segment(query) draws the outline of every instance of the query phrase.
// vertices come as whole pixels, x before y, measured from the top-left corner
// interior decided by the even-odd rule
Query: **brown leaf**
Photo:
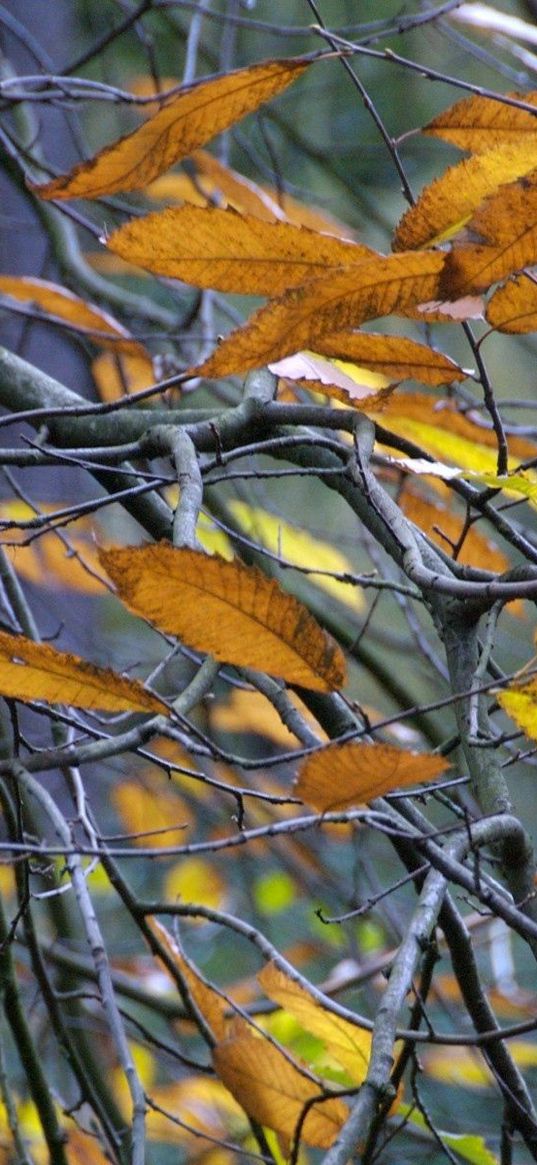
[[[513,144],[509,143],[473,156],[448,169],[443,175],[425,187],[415,205],[405,213],[398,226],[394,238],[394,250],[398,251],[436,245],[458,233],[468,222],[485,198],[497,191],[500,186],[529,173],[537,166],[537,135],[531,141]]]
[[[4,696],[23,701],[39,700],[48,703],[65,703],[75,707],[113,712],[130,711],[163,712],[164,706],[158,698],[145,691],[141,684],[119,675],[111,670],[98,667],[79,657],[61,652],[49,645],[35,642],[23,636],[16,636],[0,631],[0,693]]]
[[[279,93],[304,72],[310,62],[303,58],[289,58],[285,60],[270,60],[198,83],[173,98],[139,128],[103,149],[91,159],[76,166],[68,173],[40,186],[30,187],[43,199],[96,198],[101,195],[141,189],[177,162]]]
[[[317,350],[327,356],[343,361],[351,361],[389,377],[392,383],[412,379],[434,387],[466,378],[467,373],[448,357],[430,347],[404,337],[364,333],[353,333],[339,332],[319,338],[317,345]]]
[[[483,202],[471,220],[469,229],[473,238],[478,237],[482,242],[460,242],[447,257],[442,282],[442,290],[446,297],[483,289],[526,266],[537,262],[537,169],[532,174],[517,181],[503,186]]]
[[[36,278],[0,275],[0,293],[6,294],[19,301],[24,301],[37,305],[42,312],[57,319],[64,321],[99,345],[122,353],[147,359],[147,354],[142,344],[132,338],[128,331],[108,313],[95,305],[87,302],[60,285]]]
[[[302,765],[294,789],[294,794],[320,812],[337,811],[366,803],[392,790],[408,787],[432,780],[443,773],[449,766],[447,761],[440,757],[430,754],[407,751],[385,744],[367,744],[350,743],[341,745],[333,745],[308,757]]]
[[[379,256],[335,273],[329,278],[318,279],[291,291],[257,311],[243,327],[233,332],[196,372],[214,378],[261,367],[304,348],[315,348],[319,337],[346,328],[356,327],[365,320],[386,315],[410,305],[428,300],[437,294],[445,256],[437,252],[412,253],[386,256]]]
[[[487,304],[486,315],[487,322],[494,328],[502,332],[514,334],[526,334],[537,330],[537,280],[534,275],[528,274],[519,275],[511,279],[494,293]]]
[[[338,689],[345,681],[345,662],[341,651],[300,602],[254,567],[248,567],[237,560],[230,562],[189,549],[179,549],[164,542],[156,545],[101,550],[101,562],[116,585],[120,596],[132,610],[150,620],[167,633],[178,635],[192,648],[212,654],[219,660],[264,671],[282,677],[289,683],[324,691]]]
[[[313,1098],[322,1096],[322,1086],[303,1073],[300,1068],[275,1045],[256,1033],[244,1022],[236,1022],[234,1029],[236,1033],[215,1047],[213,1054],[214,1067],[219,1077],[248,1114],[260,1124],[274,1130],[290,1140],[295,1135],[305,1104]],[[348,1115],[347,1107],[340,1099],[332,1098],[312,1106],[303,1123],[302,1138],[308,1144],[320,1148],[329,1148]]]
[[[534,140],[537,127],[536,114],[504,103],[499,95],[498,100],[476,95],[458,102],[428,123],[423,129],[422,133],[440,138],[473,153],[480,153],[506,143],[515,144]],[[537,107],[537,91],[525,93],[512,92],[505,96]]]
[[[343,266],[360,263],[374,255],[369,248],[282,222],[262,222],[257,218],[211,207],[184,206],[172,208],[130,221],[113,233],[106,241],[112,252],[157,274],[182,280],[198,287],[242,294],[278,295],[311,279],[329,275]]]

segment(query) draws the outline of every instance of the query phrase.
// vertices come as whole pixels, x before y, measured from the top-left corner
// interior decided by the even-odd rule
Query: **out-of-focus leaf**
[[[98,390],[100,399],[106,402],[114,401],[125,395],[135,393],[151,386],[155,381],[152,359],[146,354],[120,354],[116,355],[112,352],[103,352],[92,361],[92,374]]]
[[[473,1134],[454,1134],[439,1128],[436,1132],[438,1138],[464,1160],[473,1165],[499,1165],[497,1157],[489,1150],[483,1137]],[[399,1112],[419,1128],[425,1131],[430,1131],[421,1112],[414,1106],[401,1104]]]
[[[209,653],[226,662],[254,668],[282,677],[288,682],[322,690],[336,690],[345,682],[345,663],[341,650],[321,628],[303,605],[254,567],[247,567],[238,561],[228,562],[193,550],[175,548],[166,543],[144,547],[116,548],[101,551],[101,562],[116,585],[120,596],[132,610],[151,620],[162,630],[179,636],[192,648]]]
[[[504,710],[530,738],[537,739],[537,677],[521,684],[514,684],[507,689],[499,691],[496,696],[498,702]]]
[[[100,346],[110,348],[118,352],[141,358],[147,355],[142,344],[132,338],[128,331],[108,313],[95,305],[89,303],[57,284],[35,278],[0,275],[0,292],[20,301],[32,303],[38,307],[43,314],[65,322]]]
[[[237,521],[242,532],[258,541],[271,552],[279,555],[288,562],[308,570],[308,577],[322,590],[353,609],[363,611],[365,607],[363,594],[360,588],[325,574],[317,574],[315,570],[344,575],[353,573],[352,564],[343,552],[324,540],[315,537],[306,531],[263,509],[238,500],[232,500],[229,504],[229,510]]]
[[[481,204],[469,224],[470,239],[479,238],[482,242],[464,241],[457,243],[447,257],[442,282],[443,292],[449,297],[472,291],[483,290],[507,276],[537,262],[537,170],[526,177],[504,186]]]
[[[252,889],[253,899],[257,908],[261,914],[272,916],[288,909],[295,901],[299,892],[293,879],[283,870],[274,870],[265,873],[255,879]]]
[[[366,1076],[371,1049],[371,1033],[326,1009],[296,980],[285,974],[272,963],[268,963],[257,976],[261,986],[266,995],[295,1017],[304,1029],[322,1040],[327,1050],[348,1074],[354,1083],[361,1084]]]
[[[382,375],[392,383],[410,379],[435,387],[465,378],[469,374],[448,357],[432,348],[405,337],[365,333],[340,333],[321,337],[317,346],[319,352],[339,361],[350,361]]]
[[[246,214],[268,222],[283,221],[286,216],[272,196],[254,182],[225,165],[218,159],[206,151],[198,150],[192,154],[188,164],[189,173],[175,173],[163,176],[155,180],[146,192],[151,198],[159,200],[186,202],[199,206],[217,205],[221,208],[231,208],[242,214]]]
[[[264,737],[287,750],[296,746],[298,740],[282,721],[273,705],[259,692],[233,688],[225,703],[210,704],[209,711],[211,725],[214,730],[238,734],[251,733]],[[313,725],[313,717],[297,697],[290,693],[290,697],[298,707],[302,716]]]
[[[270,60],[198,83],[172,99],[136,130],[106,147],[91,159],[77,165],[69,173],[32,188],[43,199],[96,198],[101,195],[141,189],[181,159],[282,91],[305,71],[310,62],[303,58],[289,58],[284,60]]]
[[[326,278],[314,280],[272,301],[257,311],[243,327],[233,332],[197,371],[208,377],[218,377],[261,367],[305,348],[315,349],[319,337],[342,329],[356,327],[365,320],[387,315],[406,307],[433,299],[438,294],[440,275],[446,258],[442,253],[432,251],[375,257]]]
[[[233,1034],[214,1048],[213,1061],[217,1074],[235,1098],[253,1119],[290,1139],[294,1136],[306,1102],[317,1096],[322,1097],[322,1086],[304,1074],[297,1065],[272,1043],[257,1034],[244,1021],[234,1021]],[[321,1148],[329,1148],[348,1115],[348,1109],[341,1099],[332,1098],[313,1105],[308,1112],[302,1127],[302,1136],[306,1144]]]
[[[470,3],[465,3],[449,14],[452,20],[492,33],[499,33],[507,37],[523,40],[533,44],[537,44],[537,31],[534,25],[506,12],[499,10],[494,6],[474,1]]]
[[[494,328],[502,332],[514,334],[526,334],[537,330],[537,279],[533,275],[526,273],[517,276],[506,283],[494,293],[487,304],[486,315],[487,322]]]
[[[225,906],[227,898],[227,886],[214,866],[204,858],[193,855],[181,858],[178,863],[169,870],[164,881],[164,889],[166,897],[172,900],[178,899],[186,903],[196,904],[210,908],[218,909]],[[201,917],[192,921],[202,924],[207,920]]]
[[[332,271],[372,258],[373,251],[361,245],[345,241],[284,222],[262,222],[258,218],[212,207],[183,206],[169,208],[128,222],[110,235],[105,243],[113,252],[157,274],[178,279],[198,287],[242,294],[283,295],[287,290],[324,274],[328,279]]]
[[[214,1161],[212,1151],[208,1157],[206,1136],[217,1141],[233,1139],[235,1135],[242,1137],[247,1131],[247,1121],[243,1110],[219,1080],[197,1074],[165,1085],[152,1086],[151,1097],[161,1110],[149,1108],[146,1118],[148,1140],[183,1146],[187,1152],[189,1164],[200,1159],[211,1165],[235,1165],[237,1154],[222,1149]],[[172,1118],[181,1113],[181,1124]],[[165,1117],[168,1112],[172,1119]]]
[[[402,511],[443,549],[449,551],[449,545],[457,545],[463,529],[464,519],[460,513],[455,513],[440,503],[429,501],[410,491],[405,491],[401,500]],[[482,569],[493,570],[499,573],[509,569],[510,563],[508,558],[473,525],[467,532],[460,552],[457,557],[458,562]]]
[[[184,843],[185,837],[189,832],[193,821],[192,813],[186,803],[174,790],[173,785],[165,784],[161,774],[156,776],[147,774],[137,781],[124,779],[114,785],[111,795],[111,800],[117,810],[128,833],[133,836],[134,844],[144,847],[168,847]]]
[[[446,760],[438,756],[401,749],[385,744],[366,744],[349,743],[340,745],[333,745],[308,757],[302,764],[294,788],[294,794],[320,812],[336,811],[363,804],[390,791],[431,781],[442,774],[449,766]]]
[[[165,927],[156,918],[148,918],[147,923],[154,936],[159,942],[185,982],[194,1003],[210,1028],[216,1040],[225,1038],[227,1021],[226,1014],[229,1006],[225,999],[207,983],[190,961],[186,959],[178,944]],[[197,871],[201,874],[208,869],[207,863],[202,862],[203,869]]]
[[[119,675],[111,670],[97,667],[77,656],[61,652],[47,644],[37,643],[25,637],[0,632],[0,694],[17,700],[28,701],[38,700],[50,703],[63,703],[86,709],[98,709],[113,712],[128,711],[163,712],[162,702],[143,689],[142,684]]]
[[[21,577],[37,586],[72,590],[85,594],[102,594],[105,585],[92,536],[94,529],[89,519],[82,517],[64,536],[49,529],[38,538],[26,543],[29,531],[16,526],[5,528],[0,539],[0,544]],[[28,504],[15,498],[0,502],[0,522],[23,523],[36,517],[36,511]],[[61,504],[41,503],[36,502],[36,510],[45,514],[61,508]]]
[[[399,223],[394,238],[394,248],[397,252],[436,245],[454,236],[466,225],[485,198],[497,191],[500,186],[526,175],[537,166],[537,138],[519,143],[508,143],[472,156],[447,170],[443,175],[426,186],[415,205],[407,211]]]
[[[458,102],[436,117],[423,128],[423,133],[440,138],[473,153],[479,153],[506,143],[515,144],[534,139],[537,126],[535,114],[505,103],[500,94],[498,100],[476,95]],[[525,93],[512,92],[505,96],[537,107],[537,91]]]

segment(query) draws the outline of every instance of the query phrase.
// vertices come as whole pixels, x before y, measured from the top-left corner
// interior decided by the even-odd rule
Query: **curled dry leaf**
[[[118,593],[131,610],[149,619],[163,631],[177,635],[191,648],[214,655],[219,660],[264,671],[281,677],[289,683],[324,691],[338,689],[345,681],[345,662],[341,651],[302,604],[254,567],[248,567],[238,561],[229,562],[191,549],[179,549],[164,542],[144,547],[116,548],[100,551],[101,562],[118,589]]]
[[[0,292],[8,295],[17,300],[34,304],[44,313],[68,324],[74,329],[81,332],[101,347],[107,347],[122,353],[146,358],[146,351],[141,343],[135,340],[125,328],[109,314],[99,307],[84,300],[57,284],[36,278],[0,275]]]
[[[413,786],[440,776],[449,766],[445,759],[431,754],[402,750],[388,744],[367,744],[349,743],[341,745],[333,745],[308,757],[301,766],[294,790],[296,795],[319,811],[324,812],[341,810],[366,803],[392,790]]]
[[[114,232],[106,241],[109,248],[116,254],[157,274],[178,279],[199,287],[240,294],[279,295],[307,281],[371,258],[374,253],[365,246],[318,233],[286,222],[261,222],[259,218],[213,207],[182,206],[169,208],[129,222]]]
[[[112,712],[133,711],[161,713],[166,709],[163,703],[144,689],[140,683],[126,678],[108,669],[100,668],[77,656],[61,652],[47,644],[37,643],[24,637],[0,632],[0,693],[4,696],[23,701],[39,700],[48,703],[63,703],[86,709],[96,709]]]
[[[365,399],[371,405],[380,403],[391,386],[390,379],[378,372],[338,359],[330,359],[314,352],[304,351],[268,365],[270,371],[284,380],[291,380],[317,393],[321,393],[360,407]]]
[[[319,337],[346,328],[356,327],[365,320],[383,316],[412,305],[430,300],[438,293],[440,276],[445,260],[445,255],[431,251],[375,257],[335,273],[329,278],[317,279],[291,291],[258,310],[243,327],[233,332],[195,373],[215,378],[262,367],[304,348],[316,348]]]
[[[142,189],[178,161],[282,91],[306,69],[310,62],[303,58],[290,58],[286,60],[271,60],[198,83],[175,97],[136,130],[105,148],[88,161],[81,163],[68,173],[45,184],[30,187],[43,199],[96,198],[102,195]]]

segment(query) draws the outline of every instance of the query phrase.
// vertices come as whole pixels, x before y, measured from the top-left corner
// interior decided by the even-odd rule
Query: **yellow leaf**
[[[174,786],[164,782],[161,773],[156,776],[145,774],[143,778],[136,781],[122,779],[112,788],[111,800],[121,817],[128,834],[135,835],[132,839],[135,844],[145,847],[169,847],[183,843],[193,821],[192,813],[186,803],[174,790]]]
[[[100,399],[106,402],[114,401],[125,395],[135,393],[149,387],[154,384],[156,379],[151,358],[147,355],[115,354],[111,352],[103,352],[92,361],[92,374],[98,390]]]
[[[111,348],[115,351],[146,358],[146,353],[142,344],[132,338],[127,330],[108,313],[96,306],[87,302],[61,286],[36,278],[0,275],[0,293],[6,294],[19,301],[24,301],[37,305],[41,312],[65,322],[100,346]]]
[[[362,262],[373,254],[369,248],[324,235],[284,222],[263,222],[258,218],[212,207],[183,206],[170,208],[128,222],[110,235],[106,242],[114,253],[157,274],[178,279],[198,287],[242,294],[279,295],[291,288],[345,266]]]
[[[406,212],[399,224],[394,237],[394,249],[398,251],[436,245],[458,233],[467,223],[483,200],[502,185],[527,174],[537,166],[537,135],[532,140],[514,144],[508,143],[473,156],[448,169],[444,174],[426,187],[413,207]]]
[[[313,1097],[322,1097],[322,1087],[300,1071],[300,1067],[283,1053],[276,1045],[256,1034],[245,1023],[235,1021],[234,1029],[236,1033],[215,1047],[213,1054],[213,1062],[217,1074],[238,1102],[253,1119],[291,1140],[295,1134],[305,1106]],[[347,1107],[341,1100],[333,1098],[311,1106],[302,1126],[302,1138],[307,1144],[322,1148],[329,1148],[348,1115]]]
[[[177,943],[166,928],[154,918],[148,916],[147,923],[154,936],[159,942],[185,982],[194,1003],[207,1023],[216,1039],[224,1039],[226,1034],[228,1003],[203,978],[189,960],[187,960]],[[204,870],[199,870],[200,874],[207,870],[207,863],[203,862]]]
[[[448,357],[430,347],[404,337],[365,333],[340,333],[324,336],[318,341],[317,348],[320,353],[340,361],[352,361],[388,378],[392,384],[409,378],[434,387],[466,378],[467,373]]]
[[[217,1141],[233,1139],[236,1134],[239,1139],[247,1132],[247,1124],[244,1112],[221,1082],[213,1078],[198,1075],[187,1077],[169,1084],[151,1087],[151,1098],[163,1112],[149,1108],[146,1118],[148,1140],[186,1146],[188,1164],[201,1158],[204,1165],[208,1165],[213,1156],[208,1154],[204,1134]],[[234,1153],[226,1165],[231,1165],[236,1158]],[[173,1120],[178,1115],[182,1123]],[[165,1113],[170,1113],[172,1120],[166,1117]],[[223,1164],[217,1157],[218,1165]]]
[[[437,293],[445,256],[437,252],[414,253],[376,257],[333,274],[330,279],[317,279],[270,302],[254,314],[244,327],[233,332],[196,372],[215,378],[263,366],[304,348],[315,348],[319,337],[341,329],[356,327],[365,320],[386,315],[403,308],[432,299]]]
[[[497,100],[477,95],[458,102],[428,123],[423,129],[423,133],[440,138],[473,153],[480,153],[506,143],[516,144],[534,140],[537,127],[536,116],[530,112],[504,103],[501,98]],[[511,92],[505,96],[537,107],[537,91],[526,93]]]
[[[354,1083],[362,1084],[367,1072],[371,1048],[371,1033],[326,1009],[297,981],[286,975],[272,963],[268,963],[256,977],[266,995],[295,1017],[306,1031],[322,1040],[327,1050],[348,1074]]]
[[[497,693],[496,698],[503,709],[527,735],[533,739],[537,739],[537,677],[520,685],[514,685]]]
[[[163,543],[142,547],[116,548],[100,552],[101,562],[116,585],[120,596],[132,610],[151,620],[162,630],[180,636],[191,648],[212,654],[223,661],[264,671],[283,677],[287,682],[321,690],[335,690],[345,682],[345,664],[341,650],[321,628],[303,605],[254,567],[247,567],[238,561],[229,562],[189,549],[179,549]]]
[[[249,179],[228,167],[207,151],[197,150],[192,154],[188,164],[189,173],[173,174],[163,176],[152,183],[146,192],[152,199],[187,202],[200,206],[217,205],[223,208],[231,208],[239,212],[270,222],[285,220],[286,216],[272,196]]]
[[[492,1087],[494,1083],[494,1078],[480,1054],[465,1047],[450,1047],[448,1055],[445,1048],[431,1049],[423,1049],[423,1058],[420,1054],[426,1074],[443,1083],[471,1089]],[[511,1041],[508,1048],[512,1050]]]
[[[525,334],[537,330],[537,280],[530,274],[521,274],[510,280],[496,291],[489,300],[486,311],[487,322],[494,328],[502,332],[514,334]]]
[[[210,707],[210,719],[213,730],[238,734],[251,733],[262,736],[287,749],[296,747],[297,739],[287,728],[270,702],[258,692],[234,688],[225,703],[220,702]]]
[[[443,293],[448,297],[471,291],[484,289],[508,275],[537,261],[537,170],[528,176],[502,187],[483,202],[471,220],[469,228],[471,238],[478,237],[483,241],[478,243],[463,241],[455,245],[451,253],[447,256],[442,283]]]
[[[336,811],[363,804],[390,791],[430,781],[443,773],[450,766],[443,758],[429,754],[402,750],[388,744],[368,744],[349,743],[341,745],[333,745],[308,757],[301,766],[294,790],[295,795],[321,812]]]
[[[344,401],[346,403],[360,407],[366,398],[369,405],[380,404],[390,389],[390,379],[382,374],[339,359],[331,359],[307,350],[268,365],[269,370],[279,377],[287,381],[291,380],[310,391]]]
[[[316,570],[344,574],[353,574],[353,567],[347,557],[340,551],[328,543],[311,535],[306,531],[260,508],[238,500],[232,500],[229,504],[229,510],[237,521],[242,532],[258,541],[273,553],[300,567],[307,568],[311,580],[322,590],[349,606],[355,611],[364,609],[365,605],[362,593],[358,587],[323,574],[316,574]]]
[[[264,62],[198,83],[172,99],[137,129],[104,149],[88,161],[82,162],[71,171],[43,185],[31,187],[43,199],[96,198],[101,195],[141,189],[178,161],[282,91],[305,70],[310,62],[301,57]]]
[[[227,889],[225,884],[214,867],[205,858],[194,856],[184,857],[168,871],[164,884],[164,893],[167,898],[220,910],[226,903]],[[193,917],[190,921],[199,924],[204,924],[207,920],[201,916],[197,919]]]
[[[93,528],[88,518],[77,519],[76,527],[63,536],[50,530],[28,543],[24,541],[28,536],[28,531],[23,528],[7,528],[4,532],[6,542],[0,541],[3,549],[20,575],[36,585],[74,590],[84,594],[102,594],[105,583],[100,576],[100,567],[96,550],[92,540]],[[23,523],[35,517],[37,512],[29,505],[16,499],[10,499],[0,503],[0,522]],[[61,502],[55,504],[39,502],[36,506],[37,511],[44,514],[62,508]]]
[[[0,695],[24,701],[40,700],[49,703],[63,703],[86,709],[99,709],[112,712],[129,711],[142,711],[163,712],[162,702],[144,690],[141,684],[121,676],[109,669],[100,668],[76,656],[61,652],[46,644],[36,643],[25,637],[0,632]]]

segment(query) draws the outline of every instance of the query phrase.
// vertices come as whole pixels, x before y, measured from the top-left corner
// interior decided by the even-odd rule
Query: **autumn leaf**
[[[242,294],[279,296],[291,288],[345,266],[371,259],[373,253],[369,248],[282,222],[262,222],[257,218],[211,207],[182,206],[169,208],[129,222],[114,232],[105,242],[113,252],[157,274],[182,280],[198,287]]]
[[[91,370],[101,400],[107,402],[118,400],[123,396],[135,393],[149,387],[154,384],[156,379],[151,358],[147,355],[139,354],[124,354],[105,351],[98,356],[92,361]]]
[[[186,957],[176,941],[165,927],[155,918],[147,917],[147,925],[163,949],[178,972],[180,977],[185,983],[189,994],[216,1039],[220,1040],[225,1038],[228,1021],[226,1017],[229,1007],[227,1001],[213,989]]]
[[[314,392],[329,396],[360,408],[366,399],[369,406],[380,405],[386,394],[395,387],[387,376],[352,363],[337,359],[332,359],[307,350],[284,358],[268,365],[269,370],[285,381],[293,381],[298,385]]]
[[[156,775],[147,773],[139,780],[124,780],[114,785],[111,794],[111,801],[119,814],[126,829],[135,845],[155,847],[168,847],[183,843],[193,823],[192,811],[170,782],[164,784],[160,773]]]
[[[526,334],[537,330],[537,279],[531,273],[524,273],[509,280],[493,294],[487,305],[486,314],[487,322],[498,331],[514,334]]]
[[[214,378],[261,367],[305,348],[315,349],[319,337],[346,328],[356,327],[365,320],[386,315],[410,305],[432,299],[437,293],[445,256],[434,251],[375,257],[335,273],[331,277],[314,280],[272,301],[256,312],[244,326],[231,334],[196,372]]]
[[[197,150],[190,157],[188,163],[188,173],[174,173],[162,176],[149,186],[146,192],[152,199],[171,201],[190,202],[198,206],[217,205],[223,208],[232,208],[242,214],[249,215],[268,222],[283,221],[286,216],[274,198],[266,191],[248,178],[227,166],[205,150]]]
[[[435,387],[465,378],[469,374],[451,359],[435,349],[405,337],[361,332],[340,332],[322,337],[317,341],[317,350],[324,355],[343,361],[351,361],[389,378],[392,383],[410,379]]]
[[[240,666],[250,667],[283,677],[286,682],[320,690],[335,690],[345,682],[345,664],[341,650],[321,628],[303,605],[254,567],[248,567],[238,561],[229,562],[187,548],[179,549],[163,543],[142,547],[118,548],[100,551],[101,562],[116,585],[120,596],[130,609],[152,621],[165,632],[177,635],[192,648],[215,655],[217,659]]]
[[[17,498],[0,501],[0,526],[3,530],[0,545],[19,575],[36,586],[70,590],[85,594],[102,594],[106,582],[101,578],[98,558],[93,539],[95,528],[87,517],[81,517],[67,535],[47,529],[40,537],[27,541],[29,532],[23,525],[35,518],[37,514],[46,514],[62,508],[62,503],[35,502],[35,508]]]
[[[256,977],[266,995],[291,1014],[307,1032],[319,1038],[324,1044],[327,1050],[348,1074],[354,1083],[361,1084],[366,1076],[371,1049],[371,1032],[323,1007],[321,1003],[296,980],[285,974],[273,963],[268,963]]]
[[[105,148],[88,161],[78,164],[70,172],[42,185],[34,185],[30,188],[43,199],[96,198],[102,195],[141,189],[182,158],[186,157],[217,134],[225,130],[283,90],[304,72],[310,62],[303,58],[290,58],[286,60],[270,60],[197,83],[174,98],[137,129]]]
[[[129,332],[108,313],[82,299],[60,285],[36,278],[0,275],[0,292],[10,296],[16,300],[30,303],[37,306],[42,313],[65,322],[100,346],[111,348],[115,351],[147,359],[146,351],[142,344],[132,338]]]
[[[478,95],[459,101],[427,124],[422,130],[424,134],[440,138],[460,148],[473,153],[480,153],[504,144],[522,144],[526,141],[533,142],[537,129],[537,91],[527,93],[511,92],[506,97],[536,107],[535,114],[504,102],[500,95],[495,99]]]
[[[458,242],[447,257],[442,280],[442,290],[448,296],[484,289],[514,272],[537,261],[537,170],[528,176],[504,186],[484,201],[471,220],[469,227],[471,239],[478,237],[482,242]]]
[[[235,1165],[237,1154],[221,1149],[207,1153],[205,1135],[216,1143],[238,1137],[239,1130],[247,1132],[247,1119],[242,1109],[219,1080],[197,1073],[166,1084],[156,1085],[151,1088],[151,1098],[158,1108],[149,1108],[146,1118],[148,1140],[183,1146],[189,1165],[199,1160],[209,1165]],[[174,1118],[174,1114],[181,1114],[180,1123]]]
[[[409,519],[419,526],[422,531],[446,551],[450,552],[452,546],[458,544],[464,525],[464,516],[454,512],[441,503],[429,501],[406,489],[400,501],[402,510]],[[477,530],[475,526],[471,526],[466,533],[457,561],[478,568],[502,573],[510,568],[509,559],[487,538]]]
[[[521,684],[513,684],[507,689],[500,691],[496,694],[497,701],[503,709],[527,735],[533,739],[537,739],[537,677]]]
[[[390,791],[433,780],[450,766],[443,758],[435,755],[404,750],[385,744],[368,744],[348,743],[341,745],[333,745],[311,755],[301,766],[294,790],[295,795],[321,812],[337,811],[366,803]]]
[[[165,710],[162,702],[143,689],[142,684],[119,675],[111,670],[97,667],[79,657],[61,652],[47,644],[37,643],[25,637],[0,632],[0,695],[23,701],[39,700],[49,703],[63,703],[86,709],[97,709],[112,712],[130,711],[159,712]]]
[[[398,225],[394,238],[394,250],[399,251],[434,246],[454,236],[466,225],[485,198],[497,191],[499,187],[531,172],[537,165],[537,136],[532,140],[514,144],[509,143],[473,156],[448,169],[443,175],[426,186],[415,205],[406,212]]]
[[[213,1052],[213,1062],[217,1074],[244,1110],[260,1124],[276,1131],[291,1140],[296,1132],[306,1103],[323,1095],[321,1082],[317,1083],[273,1043],[256,1033],[243,1021],[235,1021],[232,1035],[216,1046]],[[329,1148],[348,1115],[347,1107],[340,1099],[332,1098],[313,1105],[306,1116],[302,1128],[302,1138],[305,1143],[320,1148]]]

